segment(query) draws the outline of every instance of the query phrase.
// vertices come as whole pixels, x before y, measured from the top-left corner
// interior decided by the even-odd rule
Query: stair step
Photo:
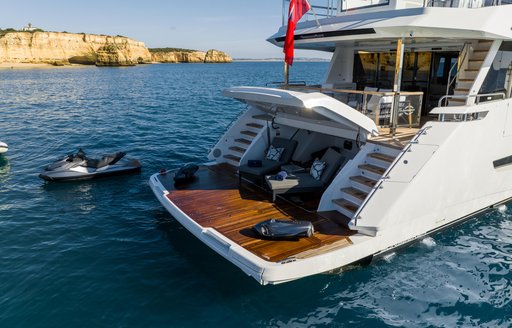
[[[346,228],[348,228],[351,218],[350,218],[336,210],[333,210],[329,211],[321,211],[317,212],[317,214],[324,218],[325,218],[342,226]]]
[[[468,72],[478,72],[480,69],[479,68],[473,69],[468,68],[463,71]]]
[[[257,135],[257,133],[252,131],[244,130],[242,131],[240,131],[240,133],[251,137],[256,137]]]
[[[252,123],[247,123],[246,126],[253,128],[260,129],[264,127],[263,125],[257,123],[251,122]]]
[[[247,145],[250,145],[252,142],[249,140],[243,138],[239,138],[234,140],[235,142]]]
[[[242,154],[245,153],[246,149],[244,148],[243,148],[236,146],[232,146],[230,147],[229,148],[229,149]]]
[[[345,188],[341,188],[341,191],[354,197],[362,201],[364,201],[368,195],[368,193],[358,189],[351,187],[347,187]]]
[[[376,159],[390,163],[391,163],[394,161],[395,157],[387,155],[380,153],[371,153],[367,155],[369,156],[368,157],[374,158]]]
[[[474,82],[475,79],[471,79],[466,78],[462,79],[458,79],[458,82]]]
[[[454,93],[456,91],[465,92],[469,92],[470,89],[468,88],[458,88],[454,89]]]
[[[377,181],[363,176],[351,176],[349,179],[356,182],[366,186],[370,188],[372,188],[376,185]]]
[[[236,162],[240,162],[240,160],[241,158],[237,156],[230,154],[228,154],[223,156],[226,159],[231,160]]]
[[[471,58],[467,60],[470,62],[482,62],[485,60],[483,59],[475,59]]]
[[[359,207],[359,206],[347,200],[342,198],[343,199],[333,199],[332,202],[337,205],[348,211],[350,213],[355,214]]]
[[[360,169],[364,170],[381,175],[383,175],[386,169],[370,164],[363,164],[358,166]]]
[[[449,102],[466,102],[466,99],[458,98],[451,98],[450,97]]]

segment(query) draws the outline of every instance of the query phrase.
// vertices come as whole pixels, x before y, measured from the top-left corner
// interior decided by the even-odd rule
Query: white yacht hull
[[[431,229],[426,231],[419,229],[412,233],[405,233],[400,236],[393,232],[383,233],[377,237],[371,237],[357,234],[350,238],[355,243],[347,248],[336,250],[309,258],[290,261],[284,261],[280,263],[265,261],[222,235],[214,229],[202,227],[193,221],[187,214],[183,212],[165,196],[166,191],[156,178],[158,174],[154,174],[150,179],[150,185],[157,198],[170,214],[202,242],[239,268],[245,273],[255,279],[261,284],[278,284],[321,273],[326,273],[363,261],[370,260],[376,256],[382,255],[416,240],[470,218],[489,207],[480,210],[461,218],[455,219],[442,225],[432,225]]]
[[[375,237],[359,233],[351,236],[352,245],[337,249],[332,249],[316,255],[304,258],[291,257],[280,262],[267,261],[250,252],[212,228],[205,228],[195,222],[166,196],[168,192],[158,179],[156,174],[151,177],[150,184],[155,195],[172,216],[204,243],[262,284],[275,284],[293,280],[319,273],[328,272],[387,252],[466,219],[497,204],[512,198],[512,161],[497,168],[492,165],[497,160],[512,155],[512,129],[507,127],[507,115],[512,118],[512,108],[508,108],[510,101],[504,100],[471,106],[488,114],[482,119],[458,122],[430,122],[410,145],[404,149],[374,192],[359,212],[357,223],[353,218],[350,228],[357,230],[363,227],[376,229]],[[332,189],[340,189],[349,168],[349,164],[337,176],[323,197],[333,198]],[[322,199],[319,210],[332,210],[333,204]]]

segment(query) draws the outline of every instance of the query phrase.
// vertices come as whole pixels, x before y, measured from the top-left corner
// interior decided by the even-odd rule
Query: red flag
[[[293,63],[294,53],[294,33],[297,23],[305,13],[309,11],[311,7],[307,0],[290,0],[289,13],[287,30],[284,45],[283,51],[285,54],[285,62],[290,65],[294,64]]]

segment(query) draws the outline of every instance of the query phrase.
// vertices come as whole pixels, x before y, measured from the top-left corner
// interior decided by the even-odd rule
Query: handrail
[[[279,87],[303,87],[307,86],[306,81],[289,81],[288,85],[286,85],[284,81],[273,81],[265,83],[266,88],[267,87],[272,85],[276,85]]]
[[[495,6],[499,6],[507,4],[510,4],[510,1],[498,0],[493,0],[492,3],[488,3],[485,1],[483,1],[479,4],[472,1],[464,1],[444,0],[425,0],[423,6],[426,7],[436,7],[434,3],[440,3],[444,4],[440,7],[459,8],[477,8]]]
[[[367,204],[373,195],[380,187],[384,181],[384,180],[389,178],[389,173],[409,150],[413,144],[416,144],[419,137],[425,133],[425,131],[431,128],[431,126],[426,126],[418,131],[416,135],[411,139],[407,145],[386,170],[383,174],[381,178],[378,182],[372,189],[363,202],[356,212],[353,217],[354,221],[354,225],[357,226],[357,223],[359,215]]]
[[[497,92],[499,93],[478,94],[474,95],[446,95],[441,97],[438,102],[438,107],[445,107],[447,106],[442,106],[442,101],[449,98],[462,99],[466,99],[472,97],[476,97],[476,102],[478,105],[480,97],[485,97],[500,96],[503,98],[501,99],[506,99],[506,95],[502,92]]]
[[[465,60],[469,50],[469,43],[464,43],[464,46],[462,50],[464,54],[464,55],[460,63],[454,63],[450,69],[448,77],[448,82],[446,90],[446,95],[448,95],[450,86],[455,82],[459,75],[461,71],[460,69],[464,63]],[[458,68],[457,72],[453,78],[454,79],[451,79],[451,75],[453,70],[457,65]]]
[[[317,91],[322,92],[324,91],[338,93],[346,93],[366,95],[394,96],[396,94],[391,91],[384,91],[386,92],[378,91],[366,91],[362,90],[344,89],[324,88],[320,87],[302,86],[292,85],[282,86],[289,89],[297,89]],[[400,91],[398,95],[406,96],[423,95],[423,92],[419,91]]]
[[[312,9],[311,11],[306,12],[300,21],[305,21],[310,20],[311,17],[317,17],[327,18],[336,16],[338,9],[336,1],[332,0],[310,0],[309,2]],[[291,0],[282,0],[282,26],[285,26],[288,22],[288,5]]]

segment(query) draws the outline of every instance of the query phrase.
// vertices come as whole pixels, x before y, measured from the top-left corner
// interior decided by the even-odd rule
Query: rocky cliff
[[[151,61],[151,55],[143,43],[126,37],[85,34],[80,34],[61,32],[9,32],[0,37],[0,62],[19,63],[46,63],[62,65],[71,63],[96,65],[101,66],[117,66],[134,65],[140,63],[147,63]]]
[[[216,50],[209,50],[206,52],[190,50],[180,49],[149,49],[151,53],[151,57],[153,62],[165,63],[231,63],[232,59],[229,55],[223,52]]]

